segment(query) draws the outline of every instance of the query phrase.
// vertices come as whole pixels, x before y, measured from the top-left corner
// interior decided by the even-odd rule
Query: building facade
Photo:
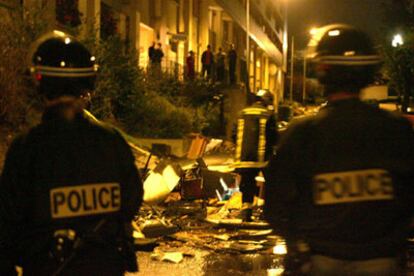
[[[47,5],[49,25],[51,29],[58,28],[68,25],[81,27],[81,35],[88,35],[92,29],[97,36],[104,37],[117,32],[126,42],[129,46],[136,48],[139,58],[139,66],[146,68],[149,63],[148,50],[153,42],[161,43],[164,54],[162,65],[164,71],[177,74],[181,79],[185,71],[185,60],[190,50],[195,53],[195,65],[197,73],[201,71],[201,63],[200,59],[203,52],[209,44],[215,54],[220,47],[226,53],[233,44],[237,52],[238,59],[236,74],[239,81],[248,82],[252,92],[262,89],[268,89],[275,94],[276,103],[282,98],[284,86],[284,77],[286,73],[287,32],[286,27],[286,9],[284,0],[21,0],[20,4],[29,7],[41,3]],[[246,16],[248,5],[250,13],[249,21]],[[247,31],[250,35],[247,42]],[[11,1],[1,0],[6,3]],[[247,52],[247,43],[249,48]]]

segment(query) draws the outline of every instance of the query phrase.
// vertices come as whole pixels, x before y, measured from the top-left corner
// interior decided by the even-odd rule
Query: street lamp
[[[396,47],[400,46],[404,44],[403,38],[401,34],[398,34],[394,35],[392,42],[392,46],[395,47]]]

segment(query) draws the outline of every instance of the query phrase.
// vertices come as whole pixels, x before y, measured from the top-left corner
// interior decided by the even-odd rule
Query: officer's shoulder
[[[295,117],[290,121],[289,126],[290,129],[304,129],[309,127],[319,120],[318,115],[305,115],[303,116],[299,116]]]
[[[299,138],[307,135],[312,127],[315,125],[316,120],[316,116],[312,115],[314,116],[302,116],[293,118],[289,123],[287,129],[283,132],[282,137],[289,140],[290,139],[295,140],[294,136],[295,137]]]
[[[90,129],[95,132],[95,133],[101,137],[106,137],[111,139],[116,138],[121,139],[122,135],[118,129],[114,126],[108,123],[100,121],[89,121]]]
[[[24,146],[27,142],[28,138],[30,135],[31,130],[26,130],[26,131],[16,134],[12,139],[9,148],[13,147],[17,147]]]
[[[392,122],[396,124],[403,124],[407,125],[407,124],[411,125],[409,119],[402,114],[398,112],[386,110],[376,107],[371,106],[367,107],[370,108],[371,112],[375,113],[375,116],[378,118],[391,123]]]
[[[90,127],[90,128],[99,133],[102,135],[115,136],[120,136],[120,132],[117,128],[110,124],[97,119],[97,118],[88,111],[84,110],[83,116],[85,120],[89,123]]]

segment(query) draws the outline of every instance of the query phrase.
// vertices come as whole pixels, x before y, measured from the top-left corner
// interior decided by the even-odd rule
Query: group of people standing
[[[227,53],[227,55],[220,46],[217,53],[215,55],[213,52],[210,45],[207,45],[207,49],[202,53],[201,60],[202,67],[201,74],[202,78],[203,78],[220,82],[226,82],[226,58],[227,62],[228,79],[230,84],[234,84],[236,81],[236,77],[237,53],[233,44]],[[161,72],[161,65],[164,54],[162,50],[162,44],[153,42],[153,44],[149,47],[148,51],[149,65],[150,71],[157,74]],[[194,80],[196,76],[196,72],[195,68],[196,64],[194,51],[190,50],[186,59],[186,64],[185,75],[188,80]]]
[[[202,53],[201,60],[202,67],[201,74],[202,78],[210,80],[214,80],[220,82],[226,82],[226,57],[227,59],[229,81],[233,85],[236,81],[236,73],[235,75],[237,60],[237,53],[233,44],[227,54],[223,51],[221,47],[219,48],[217,53],[215,55],[213,52],[210,45],[208,45],[206,50]],[[186,76],[189,80],[193,80],[195,77],[195,59],[193,51],[189,51],[189,54],[186,60]]]

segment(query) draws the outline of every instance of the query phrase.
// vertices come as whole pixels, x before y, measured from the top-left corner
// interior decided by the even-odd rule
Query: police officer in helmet
[[[9,256],[15,256],[12,262],[21,266],[25,275],[123,275],[125,271],[137,271],[135,254],[131,245],[132,236],[129,226],[141,203],[143,190],[142,183],[129,146],[117,130],[101,123],[91,122],[84,113],[85,97],[93,89],[97,71],[95,59],[85,47],[73,37],[57,30],[38,39],[33,53],[31,70],[37,81],[38,91],[45,100],[45,109],[41,123],[15,139],[8,150],[0,185],[0,191],[3,209],[0,214],[1,221],[6,223],[8,230],[1,234],[9,237],[11,242],[0,244],[0,250],[10,249]]]
[[[265,174],[266,180],[265,215],[277,233],[285,237],[290,251],[304,262],[294,267],[295,261],[288,262],[287,273],[309,273],[313,275],[397,275],[400,269],[397,258],[403,251],[413,210],[414,198],[412,181],[414,172],[414,136],[409,122],[403,118],[362,102],[359,98],[360,90],[370,84],[381,62],[368,36],[360,30],[348,25],[330,25],[320,28],[309,44],[309,58],[314,64],[317,77],[324,87],[328,103],[317,115],[294,123],[289,127],[278,145],[276,156],[271,161]]]

